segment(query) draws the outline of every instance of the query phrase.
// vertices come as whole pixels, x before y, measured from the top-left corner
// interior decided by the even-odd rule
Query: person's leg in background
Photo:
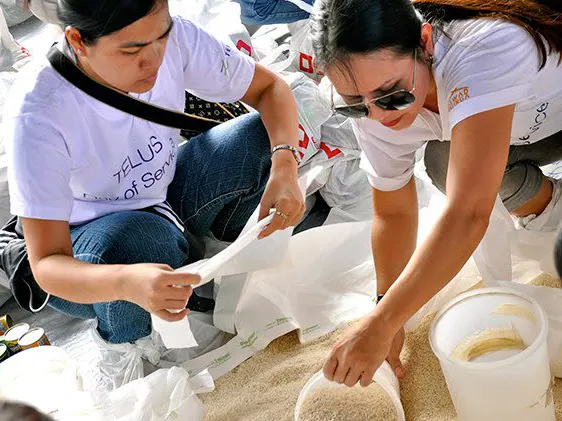
[[[181,218],[187,230],[198,238],[210,232],[217,238],[224,241],[235,241],[251,215],[258,206],[268,180],[271,164],[271,154],[268,136],[258,113],[251,113],[226,122],[190,140],[179,148],[175,177],[168,190],[168,202]]]
[[[508,211],[514,216],[519,218],[519,225],[526,229],[536,231],[556,231],[560,225],[562,218],[562,180],[549,178],[544,175],[539,167],[562,160],[562,131],[538,142],[528,145],[519,145],[510,147],[508,162],[499,193],[502,200]],[[450,142],[431,141],[426,145],[425,158],[426,171],[433,183],[441,192],[445,193],[446,180],[449,158]]]
[[[172,223],[160,216],[143,211],[126,211],[108,215],[83,225],[71,229],[74,255],[77,259],[94,264],[121,264],[154,263],[166,264],[176,269],[181,266],[188,260],[189,246],[182,232]],[[119,301],[86,305],[72,303],[57,297],[51,297],[49,305],[57,310],[74,317],[85,318],[98,318],[98,331],[103,339],[111,343],[133,342],[151,333],[151,321],[150,314],[137,305],[126,301]]]
[[[236,0],[241,5],[241,16],[242,22],[246,25],[260,25],[275,24],[290,23],[309,18],[309,13],[287,0]],[[312,5],[315,0],[301,0],[307,4]]]

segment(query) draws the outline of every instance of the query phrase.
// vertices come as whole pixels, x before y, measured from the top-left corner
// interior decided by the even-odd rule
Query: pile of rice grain
[[[342,332],[338,331],[305,345],[300,344],[296,332],[292,332],[275,340],[264,350],[258,353],[226,375],[216,380],[216,391],[199,395],[205,406],[207,413],[204,421],[292,421],[297,399],[301,390],[312,375],[321,369],[327,354]]]
[[[300,410],[299,415],[299,421],[366,421],[364,420],[398,421],[397,414],[392,401],[385,391],[377,384],[373,384],[367,388],[357,387],[352,388],[330,387],[321,388],[314,390],[309,393]]]
[[[341,330],[305,345],[300,344],[295,331],[274,341],[265,349],[216,382],[216,391],[198,396],[203,400],[207,412],[206,421],[292,421],[295,407],[300,391],[312,375],[320,369],[332,346],[341,335]],[[428,335],[433,315],[425,317],[418,328],[408,333],[401,357],[407,374],[401,382],[401,397],[407,421],[456,421],[456,414],[438,360],[434,355],[430,347]],[[562,379],[556,379],[553,391],[555,403],[557,420],[562,420]],[[558,288],[562,288],[562,282],[547,275],[542,275],[532,280],[531,284]],[[350,421],[342,418],[337,421]]]

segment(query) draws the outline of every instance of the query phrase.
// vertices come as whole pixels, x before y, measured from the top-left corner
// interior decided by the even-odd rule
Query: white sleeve
[[[522,28],[514,24],[501,23],[486,31],[483,36],[469,37],[455,44],[444,58],[446,62],[443,72],[448,104],[450,128],[472,115],[520,102],[531,94],[531,86],[539,68],[539,58],[536,46],[531,36]]]
[[[425,141],[414,142],[406,144],[397,144],[391,141],[386,141],[374,135],[363,130],[360,124],[353,124],[354,130],[362,150],[361,167],[366,173],[371,186],[376,189],[382,191],[393,191],[398,190],[405,186],[413,176],[416,159],[416,151],[424,145]]]
[[[249,88],[255,72],[255,63],[252,58],[232,47],[220,41],[205,30],[186,20],[179,18],[175,18],[177,40],[182,53],[185,84],[185,89],[197,96],[208,101],[223,102],[233,102],[239,100],[245,95]]]
[[[68,221],[73,207],[73,195],[70,187],[71,161],[63,136],[50,124],[40,119],[29,117],[20,117],[5,121],[3,134],[7,145],[8,167],[8,177],[11,206],[11,214],[29,218]]]

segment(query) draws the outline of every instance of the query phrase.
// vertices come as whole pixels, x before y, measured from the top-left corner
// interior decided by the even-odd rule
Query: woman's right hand
[[[124,300],[135,303],[147,311],[167,321],[177,321],[183,319],[188,312],[186,308],[187,302],[192,293],[192,285],[196,284],[201,281],[200,275],[176,272],[169,265],[157,264],[136,264],[124,266],[122,292]],[[177,314],[169,311],[169,310],[178,310]]]

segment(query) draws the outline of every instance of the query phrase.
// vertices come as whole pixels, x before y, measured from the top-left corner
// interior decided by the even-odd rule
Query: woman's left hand
[[[287,159],[283,159],[279,150],[278,160],[273,159],[270,176],[261,200],[259,218],[260,220],[268,216],[271,209],[275,209],[275,215],[271,222],[259,236],[260,239],[268,236],[278,230],[282,230],[295,225],[299,222],[303,215],[305,210],[305,206],[303,197],[299,187],[296,164],[292,155]]]
[[[396,333],[390,331],[377,319],[367,316],[346,332],[343,338],[338,341],[333,348],[329,357],[325,363],[323,369],[324,374],[327,379],[351,387],[360,382],[361,386],[366,387],[371,384],[376,371],[386,359],[398,358],[403,342],[403,330],[401,329]],[[396,362],[393,368],[398,372]]]

